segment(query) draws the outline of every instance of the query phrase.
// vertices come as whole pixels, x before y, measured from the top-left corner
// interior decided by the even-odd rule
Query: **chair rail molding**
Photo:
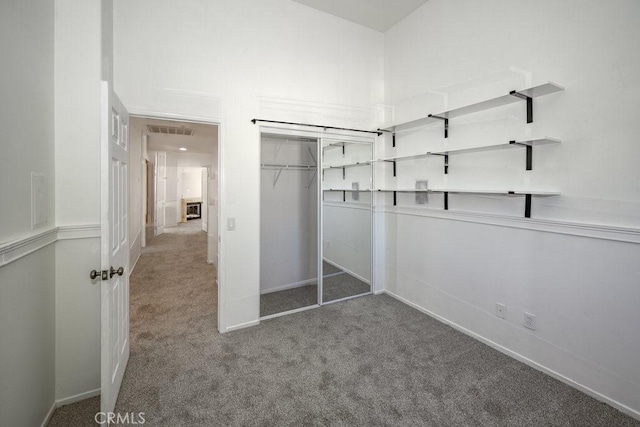
[[[6,243],[0,244],[0,268],[8,264],[31,254],[49,245],[62,240],[70,240],[92,238],[100,238],[100,224],[87,224],[85,225],[70,225],[54,227],[41,231],[23,236]]]
[[[574,223],[565,221],[538,219],[529,219],[493,214],[466,212],[451,210],[447,211],[425,208],[399,207],[379,207],[374,209],[374,213],[378,214],[382,213],[389,214],[415,216],[445,220],[469,222],[497,226],[523,229],[533,231],[553,233],[623,242],[640,244],[640,229],[585,223]]]

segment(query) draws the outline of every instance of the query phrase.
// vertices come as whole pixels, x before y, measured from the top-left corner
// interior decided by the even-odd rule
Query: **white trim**
[[[100,224],[89,224],[85,225],[80,225],[62,226],[58,227],[58,240],[68,240],[90,238],[100,238],[101,228]]]
[[[142,228],[135,237],[130,245],[130,255],[137,241],[140,241],[141,247],[140,245],[140,250],[135,260],[129,269],[129,277],[131,277],[131,275],[141,256],[142,252]]]
[[[413,208],[400,206],[395,208],[389,207],[375,209],[374,213],[385,213],[423,217],[475,223],[544,232],[600,239],[640,244],[640,229],[583,223],[575,223],[562,221],[512,217],[500,215],[466,212],[451,210],[446,211],[437,209],[425,208]]]
[[[100,225],[73,225],[56,227],[34,234],[29,234],[0,246],[0,268],[12,262],[29,255],[45,247],[58,241],[91,238],[100,238]]]
[[[45,417],[41,425],[41,427],[46,427],[51,419],[56,408],[57,408],[56,402],[55,400],[52,404],[52,405]]]
[[[137,263],[139,260],[142,254],[142,251],[140,251],[136,259],[133,264],[134,265],[130,267],[129,274],[129,276],[130,278],[134,270],[137,265]]]
[[[10,263],[37,251],[57,241],[58,228],[56,227],[37,233],[28,235],[6,243],[0,246],[0,268]]]
[[[253,321],[247,322],[228,327],[223,330],[220,330],[220,333],[226,333],[246,328],[258,325],[260,322],[260,320],[255,320]]]
[[[384,289],[380,294],[384,293],[397,300],[471,337],[491,347],[500,352],[564,383],[602,402],[604,402],[626,414],[636,419],[640,419],[640,412],[633,409],[600,393],[565,376],[551,369],[520,354],[498,344],[484,337],[424,308],[394,293]]]
[[[291,314],[293,314],[306,311],[312,309],[320,308],[322,306],[319,304],[315,304],[308,306],[304,307],[286,311],[269,315],[261,317],[260,316],[260,321],[267,320]]]
[[[71,396],[62,399],[58,399],[55,403],[56,407],[61,407],[67,405],[83,400],[93,397],[101,395],[101,388],[96,389],[92,390],[86,392]]]
[[[301,281],[287,284],[268,289],[264,291],[261,291],[261,295],[263,295],[275,292],[301,287],[309,284],[317,282],[317,278],[312,278],[305,280]]]

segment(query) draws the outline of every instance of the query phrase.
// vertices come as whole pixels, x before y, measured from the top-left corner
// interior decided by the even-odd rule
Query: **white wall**
[[[41,238],[33,239],[35,252],[7,264],[13,241],[16,245],[13,249],[30,248],[28,238],[38,233],[52,229],[55,225],[54,170],[54,7],[53,2],[25,2],[17,0],[0,2],[0,55],[3,59],[0,69],[0,87],[2,110],[0,117],[0,242],[0,362],[0,412],[3,425],[41,425],[55,400],[55,247],[50,244],[39,250]],[[31,172],[45,175],[45,183],[42,209],[47,221],[32,230],[31,213]]]
[[[0,86],[2,94],[3,112],[0,116],[0,124],[3,128],[0,155],[0,187],[3,201],[0,205],[0,243],[16,239],[32,232],[31,202],[31,172],[43,174],[46,182],[44,205],[44,214],[49,220],[35,228],[40,230],[52,227],[55,223],[54,212],[54,130],[53,31],[54,8],[49,4],[43,7],[16,1],[2,2],[0,34],[3,62]]]
[[[535,2],[431,0],[385,35],[386,101],[395,107],[395,123],[520,88],[550,80],[567,87],[565,92],[534,100],[534,124],[525,125],[523,104],[449,122],[451,135],[445,146],[440,125],[430,130],[399,135],[396,154],[410,154],[411,150],[505,142],[515,136],[557,136],[563,140],[558,146],[534,149],[534,170],[525,173],[523,153],[481,154],[451,158],[449,176],[442,176],[442,159],[399,166],[397,183],[413,186],[415,178],[429,179],[430,184],[495,188],[500,186],[553,188],[562,191],[562,196],[534,201],[531,220],[517,219],[523,215],[523,199],[458,196],[449,201],[451,212],[442,215],[441,199],[430,195],[431,210],[415,206],[409,195],[395,209],[383,204],[376,219],[387,238],[384,273],[385,289],[486,341],[611,402],[627,412],[640,416],[640,373],[637,362],[640,340],[635,327],[640,323],[637,259],[640,255],[640,178],[636,162],[640,155],[637,133],[640,61],[633,53],[640,49],[640,36],[636,18],[640,13],[640,4],[631,1]],[[522,326],[524,311],[537,315],[537,331],[529,331]],[[504,321],[495,316],[495,302],[507,304],[507,317]],[[396,182],[385,171],[384,182]],[[386,155],[394,154],[387,142]]]
[[[202,197],[202,167],[179,167],[178,194],[178,199],[187,198],[191,199],[194,198],[198,199]]]
[[[79,266],[94,265],[97,269],[99,265],[95,260],[100,257],[100,238],[84,238],[58,241],[56,245],[56,314],[56,352],[55,356],[56,370],[56,399],[60,400],[87,393],[99,394],[100,382],[100,335],[100,281],[90,281],[88,271]]]
[[[108,39],[110,29],[103,26],[102,18],[111,6],[108,0],[93,0],[80,2],[73,0],[55,0],[55,103],[56,143],[55,147],[56,175],[56,221],[65,231],[61,234],[65,240],[56,244],[56,400],[65,402],[74,396],[93,393],[100,388],[100,309],[100,287],[90,281],[89,271],[100,268],[100,110],[100,81],[103,75],[108,78],[110,65]],[[106,42],[104,47],[102,35],[104,29]]]
[[[115,67],[116,90],[129,109],[212,119],[221,122],[222,192],[220,196],[223,224],[230,217],[236,218],[236,231],[221,230],[221,260],[219,274],[221,284],[219,329],[223,330],[255,323],[259,316],[259,244],[255,237],[259,231],[259,129],[249,121],[257,115],[284,121],[307,121],[372,128],[377,111],[371,107],[381,103],[383,94],[383,35],[287,0],[244,0],[235,2],[194,0],[178,5],[168,0],[157,1],[146,0],[136,2],[114,1]],[[188,22],[188,25],[176,25],[167,30],[167,22]]]
[[[316,176],[310,186],[311,171],[284,170],[278,175],[278,171],[263,169],[261,173],[260,200],[260,293],[266,293],[288,289],[306,284],[311,280],[315,281],[317,277],[317,228],[318,218],[317,211],[318,197]],[[307,149],[311,148],[315,157],[317,150],[317,142],[295,142],[277,138],[263,137],[261,143],[261,163],[280,164],[314,164]]]

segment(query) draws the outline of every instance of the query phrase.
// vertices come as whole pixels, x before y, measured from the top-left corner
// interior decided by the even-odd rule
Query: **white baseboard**
[[[67,405],[83,400],[100,395],[102,390],[100,388],[92,390],[72,396],[57,400],[55,403],[56,407],[59,407]]]
[[[312,283],[316,283],[318,279],[314,278],[311,278],[306,280],[292,283],[278,286],[273,288],[268,289],[264,291],[260,291],[261,295],[267,294],[275,292],[282,291],[295,288],[304,286]]]
[[[243,323],[229,327],[219,332],[222,333],[226,333],[246,328],[258,325],[260,322],[260,320],[257,320],[249,322]]]
[[[52,405],[45,417],[41,425],[41,427],[46,427],[48,424],[57,406],[55,400],[52,404]]]
[[[493,348],[498,351],[556,379],[602,402],[606,403],[633,418],[640,420],[640,412],[637,411],[596,391],[573,380],[524,356],[498,344],[484,337],[422,307],[406,299],[387,290],[382,290],[375,294],[378,295],[384,293],[449,326]]]
[[[134,270],[137,265],[138,261],[139,261],[142,254],[142,250],[138,255],[135,261],[131,267],[130,266],[129,275],[130,277]]]

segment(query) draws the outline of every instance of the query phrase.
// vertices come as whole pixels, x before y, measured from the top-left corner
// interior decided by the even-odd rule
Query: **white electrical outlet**
[[[536,316],[530,313],[525,312],[524,315],[524,327],[532,330],[536,330]]]
[[[501,318],[504,319],[506,318],[506,305],[501,303],[496,303],[496,316]]]

